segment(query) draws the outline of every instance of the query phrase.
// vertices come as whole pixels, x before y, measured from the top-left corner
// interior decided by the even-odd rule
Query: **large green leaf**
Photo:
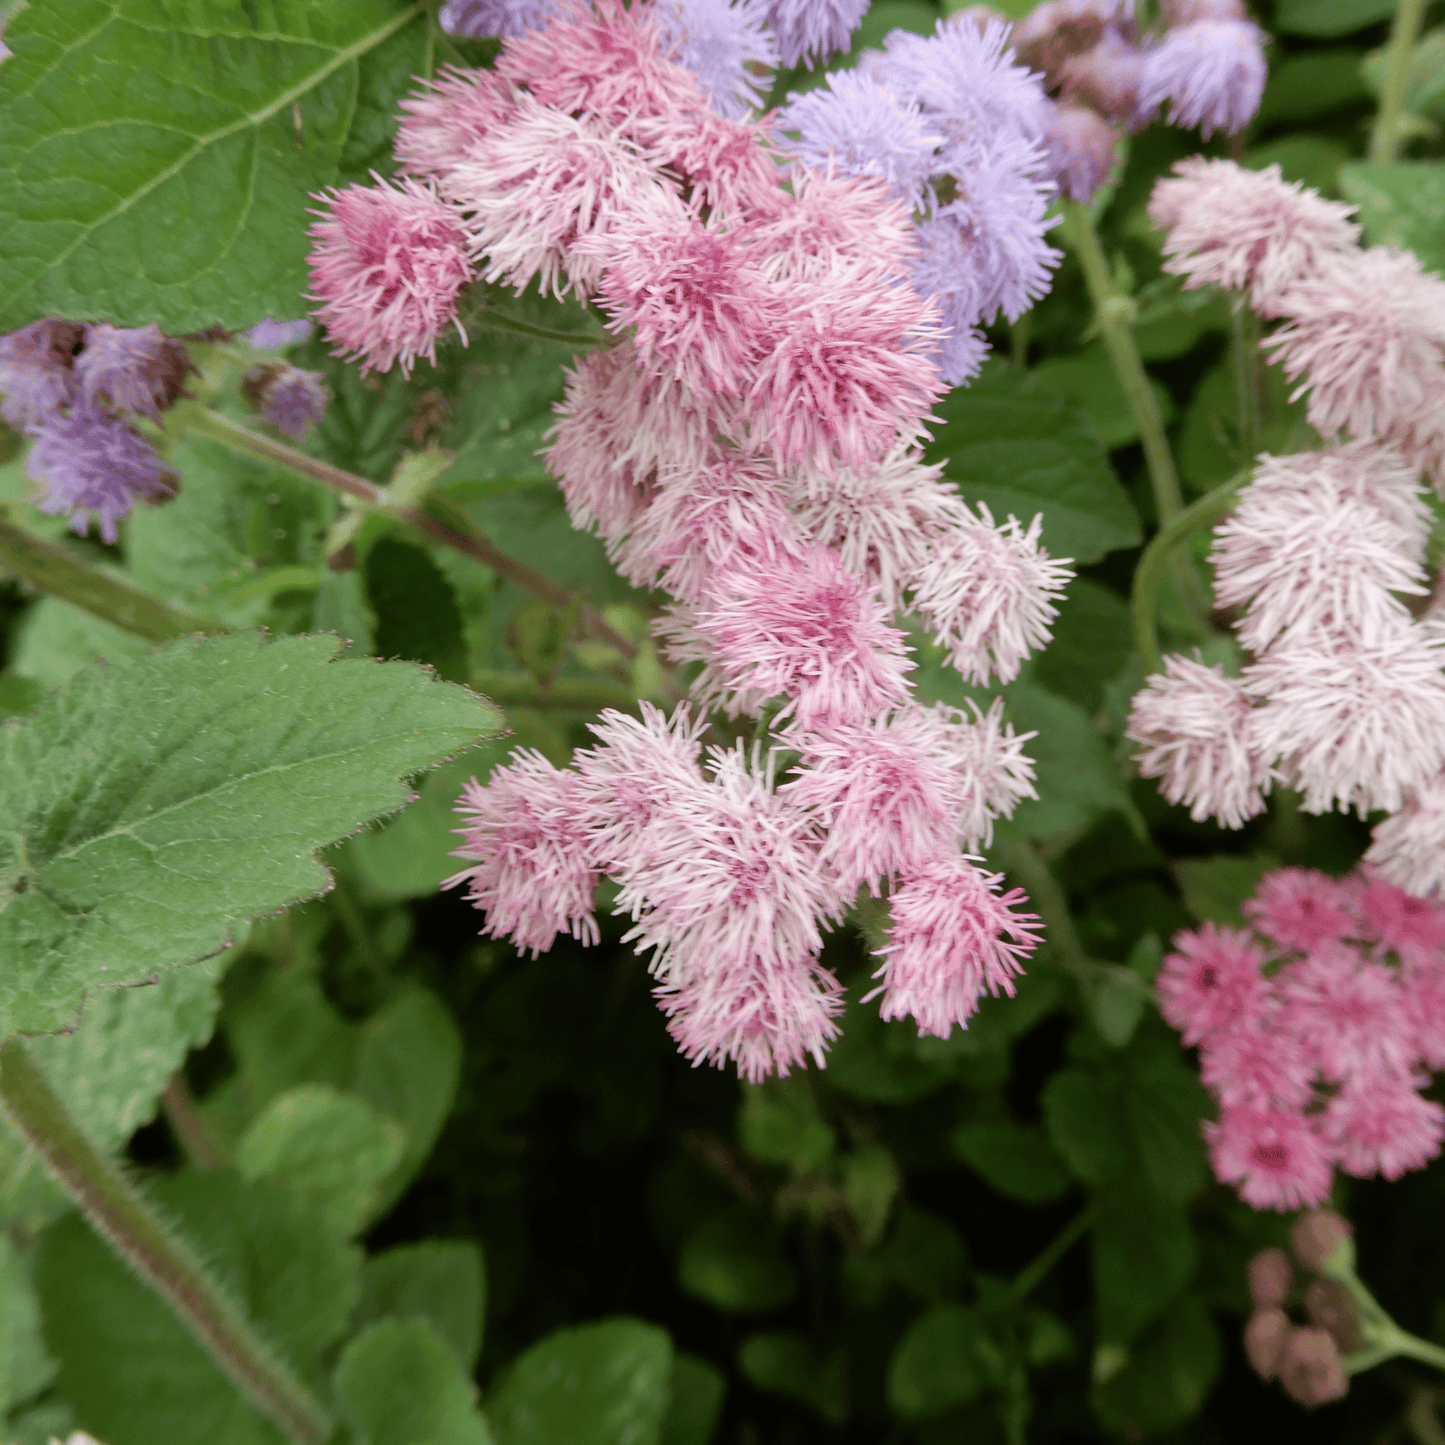
[[[0,107],[0,332],[47,314],[108,319],[125,326],[154,321],[175,335],[220,324],[237,330],[267,315],[296,315],[303,303],[308,195],[382,156],[382,119],[420,60],[424,36],[423,4],[394,0],[337,0],[328,4],[238,5],[221,0],[35,0],[7,28],[6,100]]]
[[[36,1275],[47,1345],[60,1363],[57,1388],[88,1428],[110,1445],[280,1445],[281,1436],[253,1412],[238,1390],[157,1295],[141,1282],[77,1215],[55,1225],[41,1240]],[[184,1175],[152,1184],[153,1197],[170,1216],[177,1219],[206,1262],[269,1339],[304,1373],[314,1372],[322,1352],[341,1335],[357,1292],[360,1252],[340,1243],[266,1181],[247,1184],[232,1175]]]
[[[1107,460],[1097,434],[1082,408],[1001,362],[991,361],[970,386],[953,390],[937,408],[942,420],[926,453],[930,461],[941,461],[966,500],[986,503],[998,522],[1012,513],[1025,525],[1041,512],[1043,541],[1052,556],[1093,563],[1110,550],[1137,545],[1141,538],[1139,518]]]
[[[56,1029],[72,1021],[87,988],[138,983],[165,967],[205,957],[224,947],[232,921],[270,912],[325,889],[329,877],[313,851],[409,799],[403,778],[465,748],[499,724],[495,708],[463,689],[437,683],[415,665],[335,660],[336,639],[295,637],[267,643],[252,633],[169,645],[124,667],[93,666],[0,736],[0,951],[7,963],[0,989],[0,1035]]]
[[[474,1242],[463,1240],[430,1240],[399,1246],[368,1258],[363,1268],[361,1296],[352,1320],[354,1330],[386,1317],[427,1319],[450,1346],[464,1370],[473,1371],[480,1351],[485,1307],[485,1273],[481,1250]]]
[[[943,1413],[971,1400],[991,1382],[986,1350],[981,1352],[979,1346],[984,1343],[983,1322],[976,1310],[955,1304],[938,1304],[919,1317],[901,1339],[892,1356],[888,1373],[888,1398],[894,1410],[909,1420]]]
[[[621,1318],[554,1332],[515,1361],[488,1402],[486,1411],[501,1445],[656,1445],[668,1403],[673,1350],[666,1331],[638,1320]]]
[[[1129,1353],[1122,1367],[1101,1385],[1095,1397],[1096,1411],[1110,1431],[1126,1439],[1138,1439],[1182,1427],[1200,1408],[1223,1365],[1220,1337],[1208,1310],[1196,1296],[1190,1295],[1178,1301]]]
[[[47,1356],[41,1334],[38,1304],[25,1262],[5,1237],[0,1236],[0,1418],[12,1406],[35,1395],[49,1383],[56,1370],[56,1364]]]
[[[1414,251],[1426,269],[1445,272],[1445,163],[1431,161],[1382,163],[1354,162],[1341,168],[1338,185],[1346,198],[1357,205],[1367,241],[1373,244],[1394,244]]]

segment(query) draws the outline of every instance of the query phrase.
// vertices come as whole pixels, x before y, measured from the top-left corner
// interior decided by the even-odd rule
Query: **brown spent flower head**
[[[1278,1369],[1280,1383],[1287,1393],[1301,1405],[1311,1408],[1342,1398],[1348,1393],[1349,1383],[1337,1345],[1327,1330],[1316,1328],[1297,1328],[1291,1332],[1284,1346]]]
[[[1266,1382],[1272,1381],[1278,1373],[1282,1358],[1293,1328],[1290,1319],[1278,1306],[1256,1310],[1246,1324],[1243,1335],[1243,1343],[1247,1359],[1257,1374]]]
[[[1364,1343],[1357,1306],[1347,1287],[1337,1280],[1317,1277],[1309,1283],[1305,1298],[1305,1310],[1312,1324],[1327,1331],[1341,1352],[1348,1353],[1359,1348]]]
[[[1258,1252],[1250,1260],[1247,1267],[1249,1289],[1252,1301],[1258,1310],[1266,1310],[1283,1304],[1292,1287],[1294,1271],[1288,1255],[1281,1248],[1273,1247]]]
[[[1314,1210],[1300,1218],[1292,1231],[1291,1242],[1294,1254],[1301,1266],[1313,1272],[1331,1275],[1354,1268],[1353,1228],[1347,1220],[1330,1210]]]

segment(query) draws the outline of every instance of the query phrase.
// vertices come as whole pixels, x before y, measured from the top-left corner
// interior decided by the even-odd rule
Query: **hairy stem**
[[[178,1070],[162,1092],[160,1101],[165,1118],[191,1165],[202,1171],[221,1171],[229,1167],[229,1160],[200,1113],[182,1071]]]
[[[1237,494],[1253,475],[1252,467],[1248,467],[1180,512],[1170,524],[1160,530],[1145,548],[1135,572],[1131,604],[1135,644],[1146,676],[1164,670],[1157,637],[1157,599],[1164,569],[1171,554],[1190,535],[1215,521],[1232,507]]]
[[[17,1040],[0,1047],[0,1109],[86,1216],[91,1225],[151,1289],[161,1297],[251,1402],[297,1445],[323,1445],[332,1430],[326,1412],[227,1296],[191,1249],[176,1237],[112,1162],[89,1142]]]
[[[1116,288],[1096,231],[1086,208],[1067,198],[1061,203],[1067,231],[1084,273],[1099,330],[1138,427],[1161,528],[1167,527],[1184,508],[1173,457],[1160,413],[1132,333],[1133,301]],[[1209,612],[1202,585],[1187,555],[1170,556],[1170,566],[1184,604],[1202,626]]]
[[[1425,0],[1398,0],[1387,51],[1380,104],[1370,136],[1367,158],[1373,162],[1390,162],[1397,159],[1404,138],[1402,125],[1414,51],[1426,7]]]
[[[1047,1277],[1069,1251],[1088,1231],[1093,1224],[1095,1211],[1093,1206],[1089,1205],[1062,1229],[1058,1235],[1015,1277],[1008,1289],[1007,1298],[1010,1304],[1021,1302]]]
[[[177,608],[70,556],[67,552],[0,519],[0,567],[42,591],[149,642],[158,643],[197,633],[218,633],[228,630],[222,622]]]
[[[1242,299],[1236,302],[1231,319],[1231,359],[1236,398],[1239,458],[1242,465],[1252,465],[1258,451],[1260,422],[1259,373],[1259,324],[1257,316]]]
[[[613,629],[592,604],[581,600],[540,573],[493,547],[482,537],[442,521],[418,507],[395,507],[382,487],[257,432],[206,408],[190,407],[181,414],[180,425],[239,452],[261,458],[396,517],[433,540],[465,554],[560,609],[579,603],[581,625],[588,634],[613,646],[629,658],[636,655],[636,645]]]

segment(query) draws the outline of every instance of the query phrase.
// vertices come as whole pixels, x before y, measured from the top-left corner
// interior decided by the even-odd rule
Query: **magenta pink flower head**
[[[1354,1175],[1393,1178],[1432,1159],[1445,1137],[1445,1109],[1420,1095],[1429,1082],[1427,1070],[1445,1061],[1445,1029],[1429,1021],[1445,996],[1445,909],[1401,894],[1365,871],[1342,881],[1300,868],[1267,874],[1243,910],[1259,932],[1254,936],[1210,924],[1178,936],[1157,982],[1161,1012],[1200,1052],[1202,1078],[1221,1106],[1219,1121],[1204,1126],[1216,1175],[1256,1208],[1285,1210],[1318,1204],[1328,1196],[1334,1167]]]
[[[337,353],[362,362],[362,370],[387,371],[397,363],[408,375],[419,356],[434,362],[437,339],[456,318],[457,297],[472,278],[469,238],[458,213],[421,182],[410,178],[391,183],[377,178],[373,187],[352,186],[320,198],[327,208],[310,230],[314,243],[310,259],[313,299],[321,303],[314,314],[325,327]]]

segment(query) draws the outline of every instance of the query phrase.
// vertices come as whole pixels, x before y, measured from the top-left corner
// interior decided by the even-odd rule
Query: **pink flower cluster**
[[[1423,902],[1367,869],[1338,880],[1310,870],[1289,867],[1267,875],[1243,909],[1253,928],[1247,931],[1208,925],[1175,938],[1175,952],[1166,958],[1157,986],[1161,1012],[1200,1053],[1202,1079],[1220,1106],[1219,1120],[1205,1126],[1214,1172],[1254,1208],[1286,1210],[1317,1204],[1329,1195],[1334,1167],[1354,1176],[1396,1178],[1435,1156],[1445,1135],[1445,1108],[1423,1096],[1433,1070],[1445,1067],[1445,906]]]
[[[1432,514],[1419,490],[1422,467],[1445,481],[1445,283],[1423,273],[1413,255],[1380,247],[1361,251],[1349,209],[1282,180],[1275,167],[1256,174],[1227,162],[1193,158],[1156,187],[1150,214],[1167,231],[1167,266],[1193,286],[1210,284],[1242,292],[1260,316],[1284,323],[1262,343],[1310,393],[1310,419],[1325,436],[1352,435],[1312,453],[1261,458],[1232,515],[1216,527],[1212,560],[1218,606],[1234,610],[1246,661],[1241,678],[1181,657],[1171,657],[1135,699],[1128,734],[1141,745],[1140,772],[1158,779],[1167,798],[1233,828],[1259,812],[1275,780],[1303,794],[1305,810],[1387,811],[1369,856],[1393,882],[1424,893],[1445,883],[1445,675],[1441,618],[1432,606],[1421,618],[1406,600],[1426,595],[1425,548]]]

